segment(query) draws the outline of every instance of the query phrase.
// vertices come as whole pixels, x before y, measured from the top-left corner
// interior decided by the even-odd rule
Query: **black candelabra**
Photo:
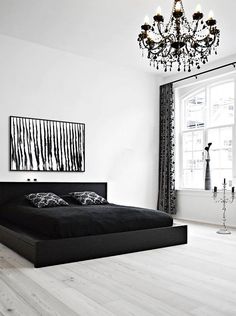
[[[214,186],[213,197],[214,201],[217,203],[221,203],[222,205],[223,216],[222,219],[222,227],[216,232],[219,234],[231,234],[226,225],[226,206],[227,204],[231,204],[234,202],[235,196],[235,189],[233,186],[231,192],[231,196],[227,197],[226,194],[227,191],[230,191],[226,189],[227,185],[226,180],[225,178],[223,184],[223,189],[218,191],[216,186],[215,188]],[[221,197],[218,197],[219,193],[221,194]]]

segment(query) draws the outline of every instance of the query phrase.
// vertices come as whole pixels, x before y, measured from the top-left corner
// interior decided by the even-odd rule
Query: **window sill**
[[[193,196],[212,197],[213,194],[213,190],[194,189],[177,189],[176,191],[178,196]],[[230,190],[225,193],[227,194],[231,194],[231,192]]]
[[[195,189],[177,189],[176,192],[177,190],[177,195],[192,195],[197,196],[195,195],[206,196],[211,196],[213,194],[212,190]]]

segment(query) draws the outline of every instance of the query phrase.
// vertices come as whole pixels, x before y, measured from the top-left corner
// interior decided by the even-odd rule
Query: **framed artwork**
[[[85,124],[81,123],[77,123],[33,118],[10,116],[10,171],[51,171],[66,172],[85,172]]]

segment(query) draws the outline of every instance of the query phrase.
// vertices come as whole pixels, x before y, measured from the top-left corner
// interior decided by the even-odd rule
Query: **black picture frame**
[[[9,159],[9,170],[15,172],[85,172],[85,124],[76,122],[37,118],[17,116],[9,116],[9,150],[10,154]]]

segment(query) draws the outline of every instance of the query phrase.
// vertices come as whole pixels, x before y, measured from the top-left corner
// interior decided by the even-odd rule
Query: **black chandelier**
[[[165,71],[170,70],[171,72],[173,64],[177,63],[178,67],[178,71],[182,70],[191,72],[191,68],[195,66],[200,70],[200,64],[205,64],[208,60],[208,56],[215,52],[217,55],[217,47],[219,43],[220,32],[216,25],[216,20],[214,19],[213,12],[210,11],[208,19],[204,22],[200,4],[197,6],[196,11],[193,15],[193,20],[190,24],[186,18],[182,0],[174,0],[174,4],[171,16],[169,22],[164,26],[164,18],[161,14],[161,10],[159,6],[156,14],[153,18],[153,24],[151,25],[147,16],[146,15],[144,23],[141,27],[142,30],[138,37],[139,46],[143,51],[147,51],[147,57],[150,61],[150,65],[155,67],[157,70],[162,65]]]

